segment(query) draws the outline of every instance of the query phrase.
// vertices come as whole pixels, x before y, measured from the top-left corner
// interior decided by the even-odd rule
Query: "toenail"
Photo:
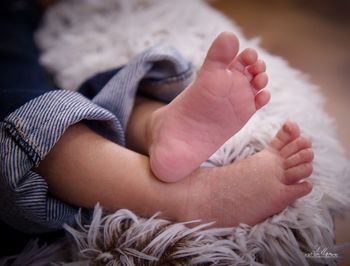
[[[283,125],[283,130],[287,132],[287,133],[291,133],[291,129],[290,125],[286,123],[286,124]]]

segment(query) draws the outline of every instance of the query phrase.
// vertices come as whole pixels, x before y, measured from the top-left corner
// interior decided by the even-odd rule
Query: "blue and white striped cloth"
[[[0,217],[4,222],[21,231],[29,233],[35,233],[48,232],[61,228],[64,223],[72,224],[79,207],[70,205],[57,199],[49,193],[49,188],[44,178],[31,170],[43,160],[68,127],[83,120],[88,122],[89,126],[105,137],[121,145],[125,143],[124,131],[131,113],[135,96],[138,91],[143,94],[168,103],[189,84],[194,76],[191,64],[184,60],[176,50],[163,43],[151,48],[135,58],[115,75],[97,95],[92,101],[76,92],[60,90],[52,91],[38,97],[28,102],[7,116],[0,124]],[[86,210],[87,215],[90,210]]]

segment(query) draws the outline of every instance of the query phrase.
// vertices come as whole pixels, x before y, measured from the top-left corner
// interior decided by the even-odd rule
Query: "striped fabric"
[[[58,90],[49,92],[28,102],[6,117],[0,124],[0,216],[3,221],[15,228],[24,232],[33,233],[47,232],[61,228],[64,223],[72,224],[78,208],[70,205],[53,197],[48,191],[47,183],[43,177],[31,171],[32,167],[38,165],[44,158],[69,126],[83,120],[88,122],[89,126],[105,137],[121,145],[125,144],[124,130],[127,124],[138,88],[145,94],[168,103],[191,82],[193,74],[191,65],[186,61],[173,49],[167,45],[161,44],[144,52],[129,63],[111,79],[95,98],[91,101],[76,92]],[[89,215],[89,210],[84,211]]]
[[[193,72],[191,64],[182,58],[180,54],[173,48],[165,43],[161,43],[147,50],[131,61],[122,69],[108,82],[104,88],[93,100],[93,102],[109,110],[115,114],[119,114],[121,125],[125,129],[133,106],[135,95],[140,86],[140,91],[144,94],[164,102],[169,102],[178,95],[181,90],[187,86],[192,80]],[[139,87],[141,80],[143,81]]]

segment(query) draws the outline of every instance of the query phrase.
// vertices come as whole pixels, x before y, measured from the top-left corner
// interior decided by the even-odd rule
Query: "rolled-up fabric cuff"
[[[30,170],[43,160],[68,127],[83,120],[93,124],[98,124],[99,133],[113,141],[124,145],[124,132],[117,118],[107,110],[93,103],[78,93],[69,91],[58,90],[47,93],[28,102],[6,117],[0,124],[0,154],[1,158],[0,173],[0,210],[1,220],[22,231],[33,233],[44,232],[59,228],[66,222],[71,223],[77,208],[56,199],[50,195],[45,179]]]
[[[162,42],[138,55],[116,73],[92,100],[95,103],[107,109],[118,117],[123,128],[127,126],[128,120],[132,111],[136,94],[139,93],[163,102],[167,103],[174,99],[179,94],[191,83],[194,77],[194,70],[191,63],[184,59],[179,52],[167,43]]]

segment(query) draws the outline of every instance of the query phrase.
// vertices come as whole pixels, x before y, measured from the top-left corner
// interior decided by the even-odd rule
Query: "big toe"
[[[312,190],[312,183],[306,180],[304,180],[301,182],[290,185],[285,186],[285,190],[283,194],[285,204],[288,205],[292,203],[299,198],[305,196],[311,192]]]
[[[238,52],[239,48],[239,43],[238,39],[234,33],[228,32],[223,32],[215,39],[210,47],[203,65],[205,67],[217,67],[226,68],[230,62],[234,59]]]
[[[282,182],[287,185],[293,184],[311,175],[313,171],[313,167],[312,162],[307,162],[309,163],[304,163],[297,166],[292,167],[286,170],[282,178]]]

